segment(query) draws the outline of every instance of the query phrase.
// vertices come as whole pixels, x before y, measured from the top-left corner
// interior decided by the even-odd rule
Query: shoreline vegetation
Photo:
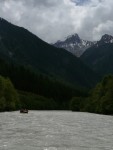
[[[58,91],[55,92],[57,92],[56,95],[53,94],[51,98],[47,96],[42,96],[35,93],[16,90],[13,85],[13,84],[9,78],[6,78],[2,76],[0,76],[0,112],[9,111],[13,111],[18,110],[22,108],[26,108],[29,110],[69,110],[81,112],[89,112],[93,113],[110,115],[113,114],[113,75],[107,75],[109,76],[105,76],[102,81],[97,84],[94,88],[85,93],[81,91],[82,92],[77,93],[74,91],[73,90],[73,94],[69,96],[68,97],[65,101],[65,98],[68,96],[66,94],[70,94],[68,92],[68,90],[64,93],[63,88],[61,89],[59,94],[61,94],[62,97],[58,97]],[[48,95],[49,94],[52,92],[48,91]],[[65,94],[64,95],[64,97],[63,98],[62,94]]]

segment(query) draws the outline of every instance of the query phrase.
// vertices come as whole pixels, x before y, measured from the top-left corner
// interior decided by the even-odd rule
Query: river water
[[[63,111],[31,111],[30,110],[28,114],[20,114],[20,113],[16,111],[17,112],[10,112],[0,113],[0,150],[112,150],[113,148],[113,117],[111,116],[99,115],[95,114],[75,112]]]

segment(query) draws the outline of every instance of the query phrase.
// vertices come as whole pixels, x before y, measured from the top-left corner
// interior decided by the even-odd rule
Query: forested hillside
[[[89,96],[85,98],[81,96],[82,97],[76,97],[72,98],[71,102],[70,103],[70,108],[74,111],[84,111],[93,113],[106,114],[113,114],[113,75],[107,75],[109,76],[105,76],[102,81],[97,84],[91,91],[90,89]]]
[[[30,68],[36,72],[40,72],[49,76],[57,78],[57,79],[65,81],[74,85],[75,86],[80,86],[89,87],[93,86],[96,82],[98,77],[97,76],[94,72],[85,65],[75,56],[63,49],[56,48],[48,44],[40,39],[36,36],[25,29],[14,25],[10,23],[3,19],[1,19],[0,22],[0,57],[10,62],[17,63],[25,66]],[[85,76],[84,74],[85,71]]]
[[[38,74],[33,72],[33,71],[28,68],[21,66],[8,63],[3,60],[0,60],[0,74],[5,77],[8,77],[11,81],[16,89],[17,89],[21,99],[22,105],[23,107],[23,100],[28,108],[35,109],[35,108],[40,109],[42,109],[37,105],[36,107],[35,103],[39,103],[35,101],[40,99],[39,97],[41,96],[42,97],[40,101],[41,104],[43,108],[48,109],[49,109],[49,104],[50,106],[48,99],[49,100],[55,104],[57,104],[54,106],[50,108],[53,109],[69,109],[68,104],[71,98],[76,95],[77,96],[83,95],[85,96],[87,92],[85,92],[85,90],[78,88],[76,88],[68,84],[57,80],[53,78],[49,78],[49,77],[42,74]],[[43,102],[47,97],[48,101],[48,102],[44,104]],[[27,101],[27,98],[28,99],[30,100]],[[35,97],[38,97],[36,99],[35,98]],[[27,103],[28,102],[28,105]]]

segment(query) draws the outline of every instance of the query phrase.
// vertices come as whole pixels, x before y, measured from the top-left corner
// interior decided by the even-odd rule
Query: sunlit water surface
[[[82,113],[63,111],[29,111],[29,113],[27,114],[21,114],[18,112],[10,112],[0,113],[0,150],[112,150],[113,148],[113,116],[109,116],[101,115],[86,113]]]

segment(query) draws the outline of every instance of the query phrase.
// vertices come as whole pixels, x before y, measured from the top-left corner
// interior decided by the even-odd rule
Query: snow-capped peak
[[[67,36],[68,37],[64,39],[66,40],[60,41],[59,41],[54,44],[53,45],[59,48],[61,48],[65,49],[70,52],[72,53],[78,57],[80,57],[84,52],[87,48],[94,46],[99,47],[101,45],[109,43],[113,43],[113,36],[107,34],[103,35],[99,41],[95,41],[93,42],[81,39],[78,34],[75,33],[75,34]]]
[[[67,36],[67,38],[65,38],[65,40],[58,41],[54,44],[53,45],[57,47],[66,49],[67,50],[72,53],[78,57],[88,48],[94,44],[94,43],[89,41],[83,40],[81,39],[77,33],[75,33],[75,34]]]

